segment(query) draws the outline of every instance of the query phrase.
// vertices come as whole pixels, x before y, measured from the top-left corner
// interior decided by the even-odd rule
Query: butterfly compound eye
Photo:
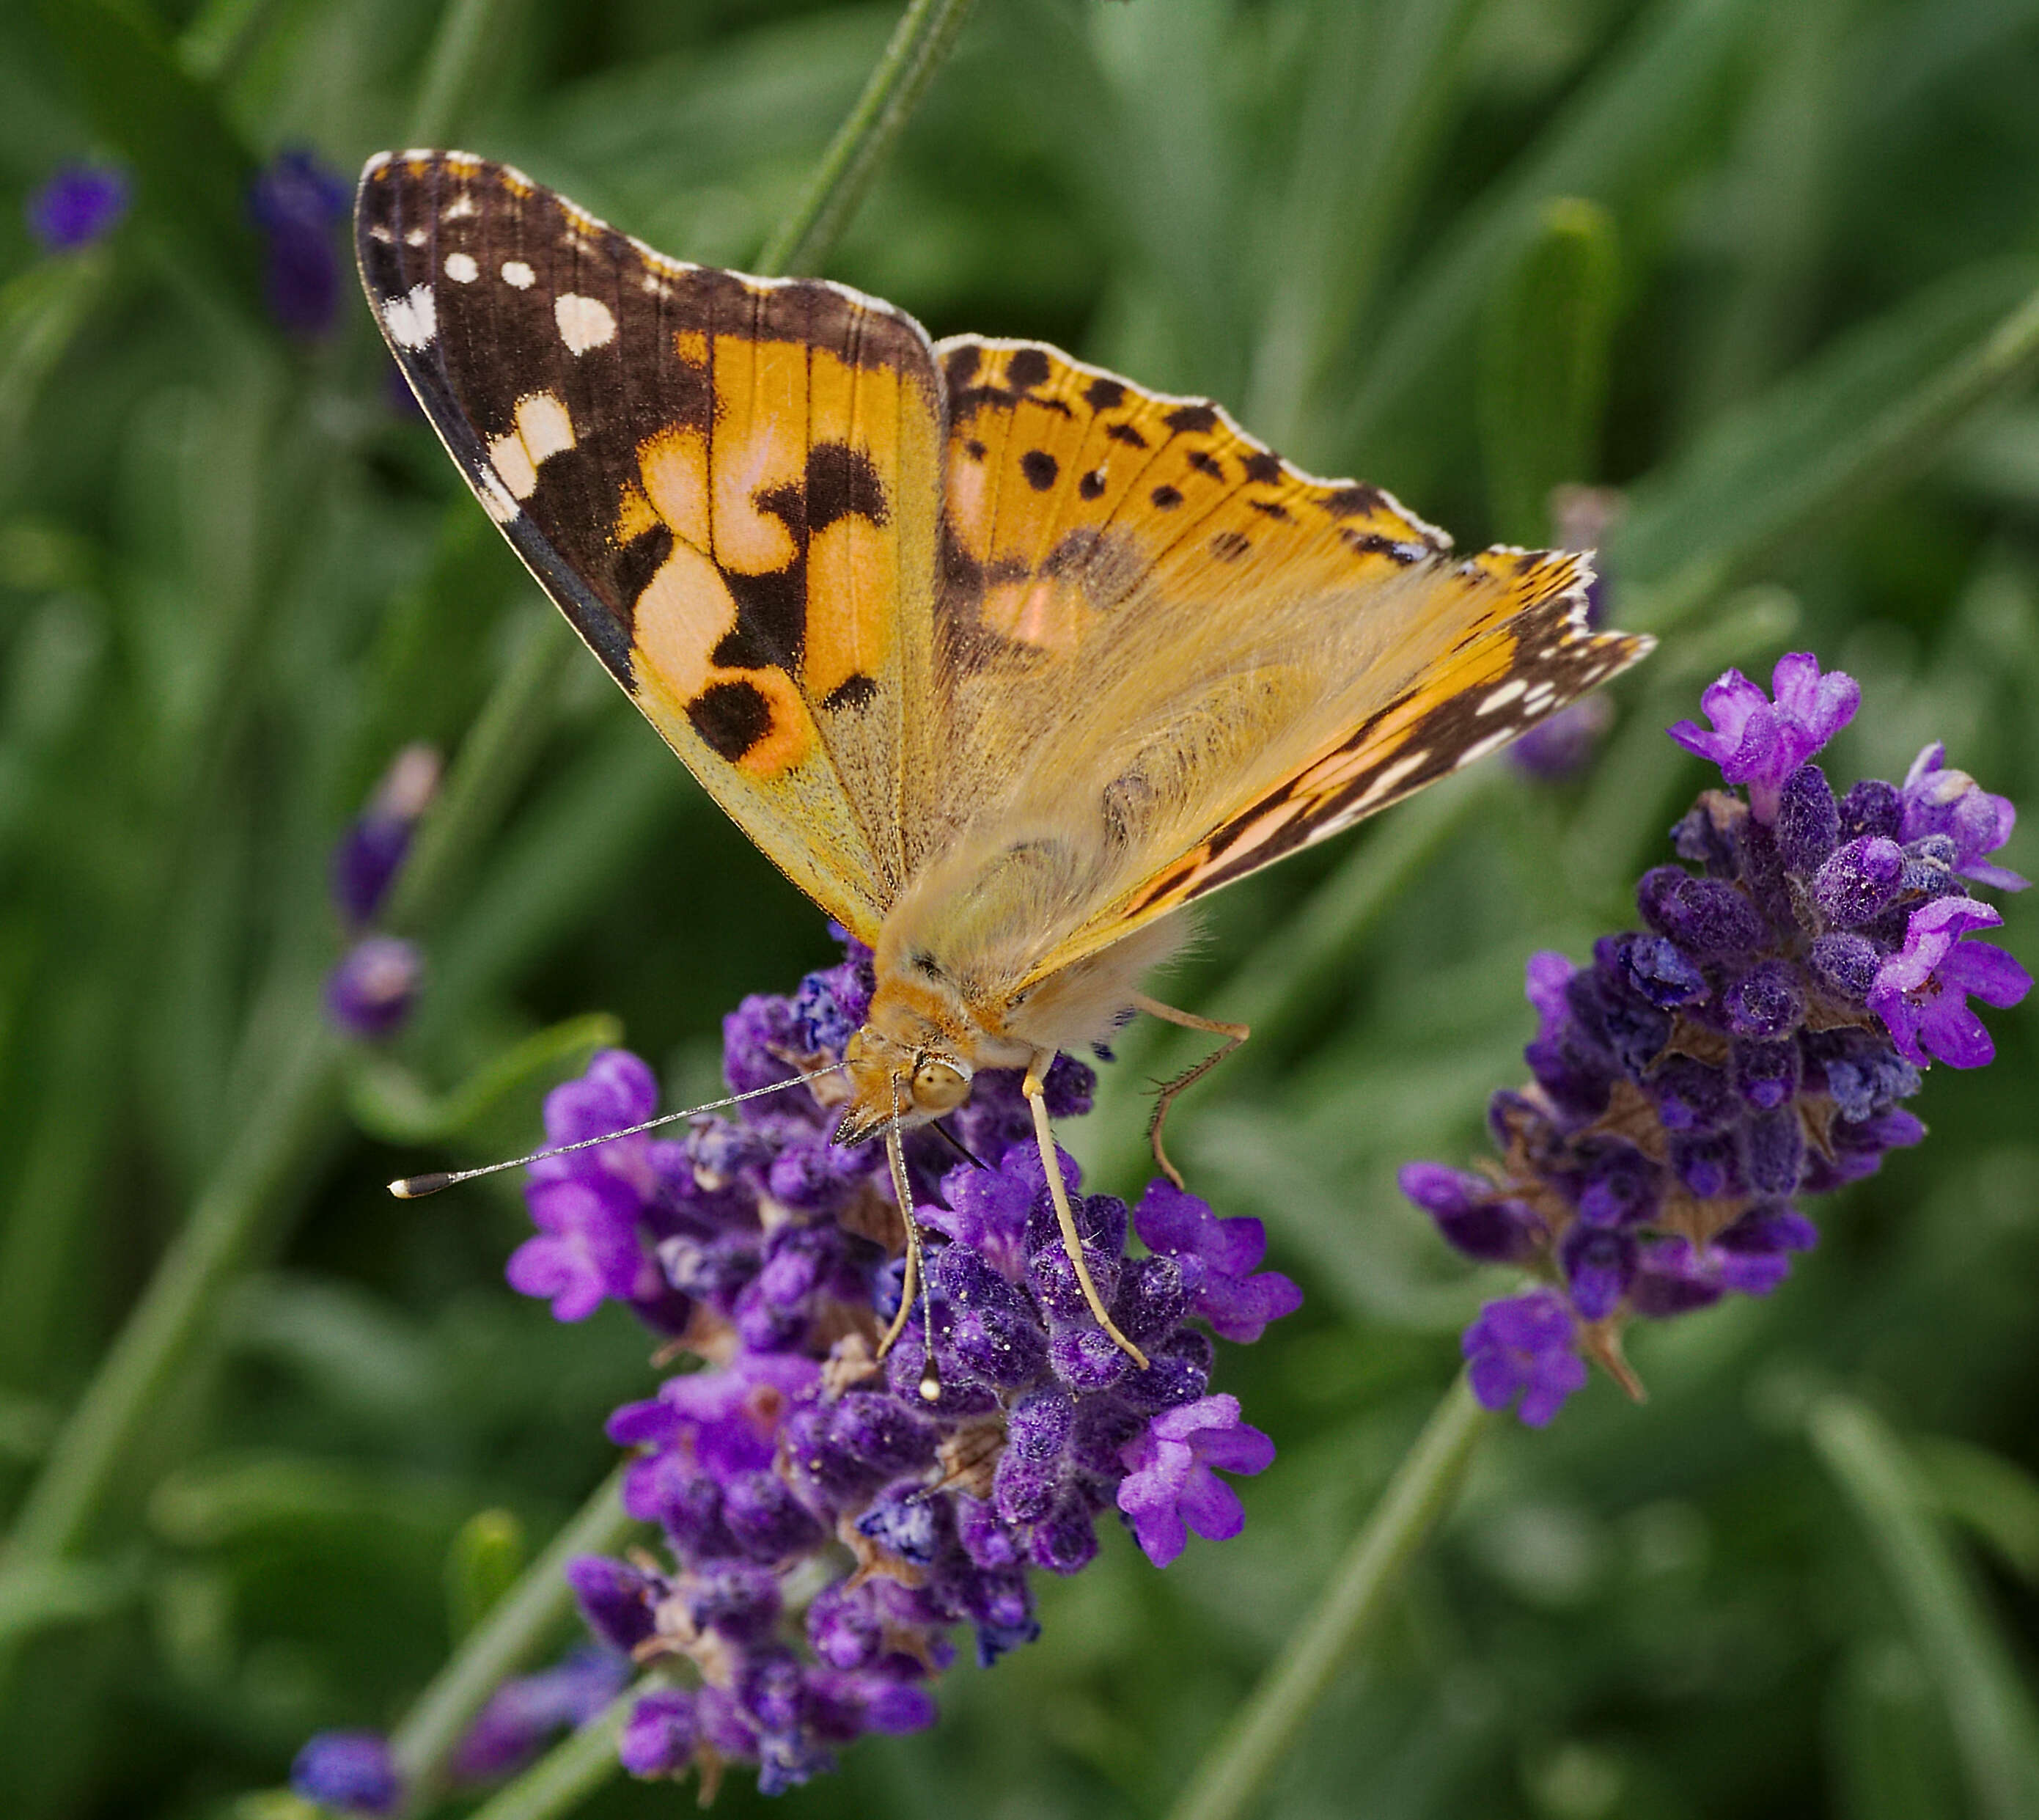
[[[922,1060],[915,1070],[911,1087],[916,1108],[939,1115],[955,1108],[967,1096],[970,1084],[968,1077],[951,1065],[939,1060]]]

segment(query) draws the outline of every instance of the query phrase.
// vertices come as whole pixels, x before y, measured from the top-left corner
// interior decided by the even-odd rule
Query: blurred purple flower
[[[322,1807],[344,1813],[381,1816],[395,1814],[402,1803],[403,1787],[386,1739],[378,1732],[357,1731],[322,1732],[313,1735],[299,1751],[290,1769],[290,1788],[302,1799]]]
[[[628,1658],[610,1649],[586,1645],[573,1651],[552,1667],[499,1685],[458,1745],[450,1766],[454,1777],[463,1782],[483,1782],[500,1779],[520,1768],[562,1731],[577,1727],[600,1715],[627,1684],[632,1670]]]
[[[280,152],[256,175],[249,193],[249,212],[264,241],[265,295],[271,315],[287,332],[303,339],[316,339],[328,332],[336,320],[343,287],[338,227],[351,212],[351,195],[348,184],[306,147]]]
[[[124,217],[130,203],[130,184],[125,172],[116,167],[78,163],[62,166],[29,196],[24,210],[29,233],[45,253],[55,254],[78,250],[109,234]]]
[[[436,795],[440,772],[439,754],[428,744],[412,743],[399,752],[361,813],[349,826],[333,849],[329,884],[333,901],[348,925],[357,930],[374,921],[408,853],[415,826]]]
[[[1464,1336],[1463,1347],[1473,1391],[1483,1406],[1494,1411],[1515,1405],[1520,1419],[1528,1426],[1542,1427],[1552,1420],[1567,1397],[1585,1384],[1587,1368],[1575,1349],[1574,1317],[1562,1296],[1545,1289],[1488,1304]]]
[[[373,934],[357,941],[328,978],[325,997],[327,1011],[334,1024],[347,1035],[366,1040],[381,1039],[394,1033],[405,1022],[414,1004],[422,974],[422,957],[414,944],[394,937]]]

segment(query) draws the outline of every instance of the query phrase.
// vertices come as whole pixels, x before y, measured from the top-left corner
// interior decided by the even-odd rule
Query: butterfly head
[[[967,1060],[939,1046],[903,1040],[868,1023],[852,1036],[844,1054],[852,1097],[834,1136],[837,1145],[848,1146],[864,1142],[895,1123],[903,1128],[924,1123],[952,1110],[968,1099],[974,1071]]]

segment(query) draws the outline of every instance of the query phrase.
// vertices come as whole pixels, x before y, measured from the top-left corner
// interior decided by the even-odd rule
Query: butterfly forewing
[[[909,700],[925,692],[940,465],[940,389],[925,336],[903,313],[821,280],[770,283],[664,259],[506,167],[455,154],[418,154],[376,160],[364,174],[356,217],[360,268],[388,341],[428,415],[484,505],[573,624],[705,786],[797,884],[859,935],[873,940],[905,865],[897,809]]]

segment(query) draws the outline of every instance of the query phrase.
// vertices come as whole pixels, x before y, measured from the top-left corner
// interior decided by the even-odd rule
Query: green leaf
[[[2019,1465],[1997,1453],[1952,1438],[1922,1435],[1912,1443],[1925,1488],[1942,1514],[1958,1521],[1990,1546],[2004,1562],[2029,1582],[2039,1585],[2039,1479]]]
[[[1635,488],[1627,515],[1610,540],[1610,560],[1635,580],[1659,584],[1640,610],[1624,616],[1644,628],[1661,628],[1708,596],[1724,576],[1828,515],[1864,505],[1893,480],[1924,463],[1964,416],[2006,391],[2039,359],[2039,264],[2022,260],[1988,261],[1967,268],[1841,340],[1755,401],[1718,420],[1679,461]]]
[[[102,1618],[126,1602],[135,1590],[132,1573],[88,1563],[26,1563],[0,1570],[0,1646],[11,1647],[32,1634],[51,1627]]]
[[[2027,1820],[2039,1810],[2039,1722],[2004,1638],[1935,1517],[1932,1499],[1903,1442],[1879,1415],[1853,1398],[1836,1393],[1822,1397],[1810,1411],[1807,1427],[1815,1451],[1839,1487],[1880,1562],[1932,1681],[1945,1700],[1968,1785],[1979,1812],[1994,1820]]]
[[[1843,1663],[1834,1688],[1829,1721],[1831,1752],[1842,1820],[1959,1820],[1958,1778],[1943,1713],[1918,1655],[1893,1639],[1859,1646]]]
[[[393,1057],[363,1051],[347,1079],[349,1111],[362,1129],[389,1143],[441,1143],[470,1129],[504,1100],[541,1079],[550,1081],[574,1072],[593,1051],[621,1042],[621,1022],[607,1013],[589,1013],[549,1027],[496,1055],[449,1093],[435,1096],[412,1073]]]
[[[112,264],[108,249],[101,247],[82,253],[40,260],[0,287],[0,458],[10,469],[24,451],[24,434],[43,387],[89,317],[93,307],[104,292]]]
[[[1607,210],[1584,198],[1551,199],[1541,210],[1537,233],[1489,302],[1479,372],[1479,420],[1496,536],[1506,541],[1533,545],[1549,535],[1551,492],[1561,484],[1593,480],[1619,277],[1616,226]]]
[[[1536,234],[1540,207],[1553,196],[1585,195],[1612,204],[1662,183],[1669,165],[1695,135],[1737,45],[1753,0],[1666,0],[1637,23],[1627,41],[1501,180],[1466,212],[1396,295],[1391,315],[1369,347],[1364,381],[1342,427],[1341,446],[1364,449],[1384,416],[1418,390],[1476,315],[1496,275]]]
[[[528,1548],[524,1528],[514,1513],[502,1507],[479,1510],[461,1527],[448,1552],[446,1571],[450,1636],[457,1643],[472,1632],[516,1582],[527,1564]]]
[[[193,1463],[170,1475],[155,1488],[146,1506],[150,1528],[162,1541],[184,1549],[228,1548],[313,1526],[353,1532],[366,1526],[443,1533],[453,1529],[464,1495],[452,1480],[398,1469],[366,1468],[348,1462],[276,1451],[235,1454]]]

